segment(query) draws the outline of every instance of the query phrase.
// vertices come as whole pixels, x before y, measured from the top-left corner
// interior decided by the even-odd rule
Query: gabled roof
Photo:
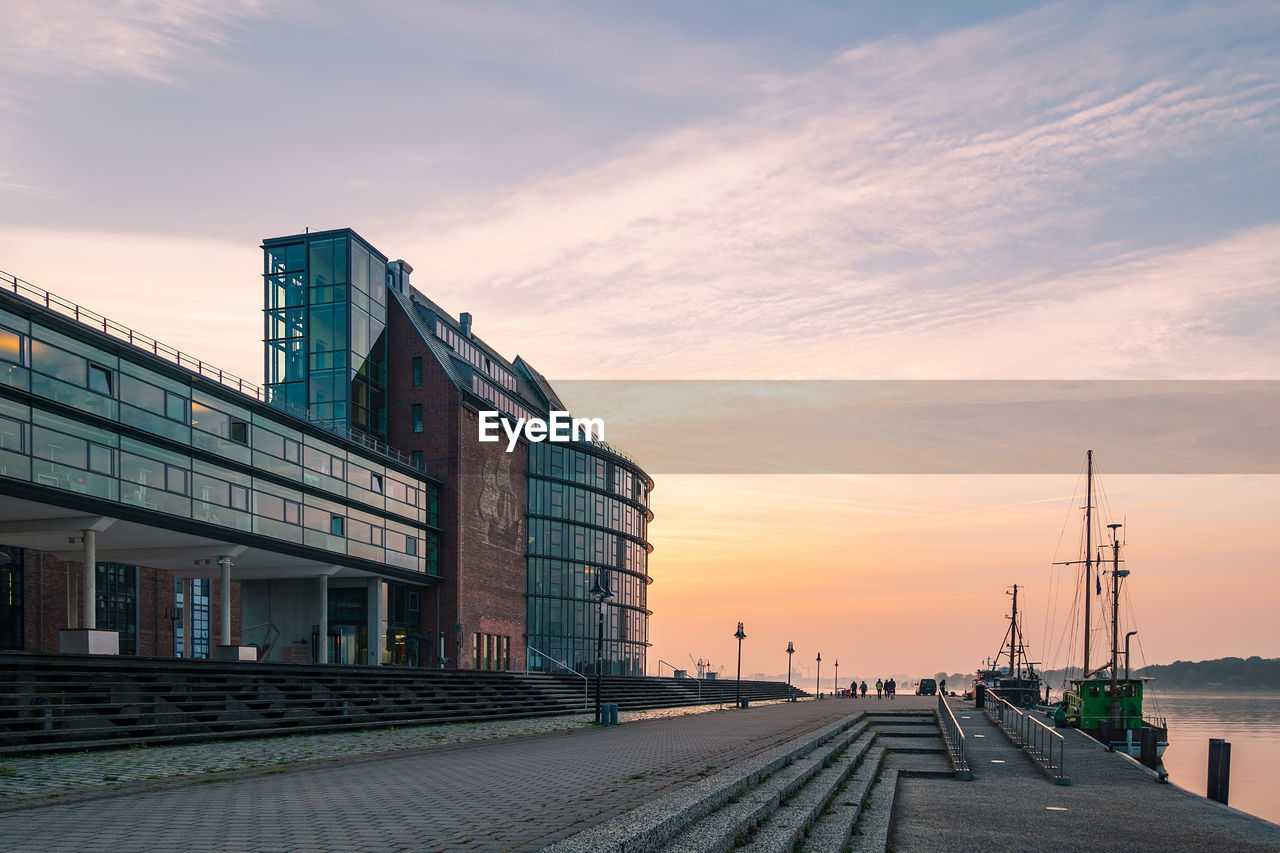
[[[460,323],[442,308],[415,288],[410,287],[408,296],[392,288],[387,289],[390,296],[399,302],[451,382],[461,391],[479,405],[486,407],[491,403],[476,397],[473,388],[473,377],[477,376],[521,405],[542,417],[547,417],[551,408],[564,408],[543,377],[518,358],[514,365],[476,335],[464,335]],[[515,378],[516,390],[504,387],[468,361],[450,345],[436,334],[436,320],[463,338],[492,362],[510,373]]]

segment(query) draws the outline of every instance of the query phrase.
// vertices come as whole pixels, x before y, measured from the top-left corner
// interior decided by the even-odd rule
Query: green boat
[[[1166,719],[1144,715],[1143,703],[1149,678],[1129,676],[1129,641],[1136,631],[1127,632],[1124,644],[1124,676],[1119,675],[1120,649],[1119,599],[1122,581],[1128,577],[1130,570],[1121,568],[1119,523],[1109,524],[1111,560],[1109,570],[1101,551],[1094,557],[1092,543],[1093,506],[1093,453],[1091,449],[1087,454],[1087,495],[1084,509],[1085,539],[1083,559],[1057,565],[1083,565],[1084,621],[1084,640],[1083,677],[1067,681],[1061,704],[1054,713],[1055,725],[1078,728],[1112,748],[1139,757],[1143,740],[1154,736],[1156,755],[1162,755],[1169,744]],[[1101,591],[1103,574],[1110,575],[1109,591],[1111,648],[1109,660],[1098,667],[1090,667],[1091,602],[1090,585],[1095,582]]]

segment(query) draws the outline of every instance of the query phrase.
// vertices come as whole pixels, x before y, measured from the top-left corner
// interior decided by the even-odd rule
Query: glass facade
[[[651,517],[647,507],[650,481],[640,470],[588,444],[559,444],[536,442],[529,444],[528,511],[528,643],[543,655],[587,675],[595,672],[598,607],[589,592],[598,581],[614,593],[606,609],[603,658],[606,674],[645,675],[648,615],[647,605],[648,563],[647,524]],[[530,667],[549,671],[557,668],[540,655],[530,655]]]
[[[270,401],[309,411],[323,422],[381,438],[386,436],[386,258],[349,230],[275,239],[264,243],[266,374]]]
[[[428,575],[437,573],[437,491],[435,483],[396,467],[385,458],[318,435],[257,400],[147,364],[141,351],[135,361],[115,347],[99,346],[11,312],[0,310],[0,476],[246,533],[250,533]]]

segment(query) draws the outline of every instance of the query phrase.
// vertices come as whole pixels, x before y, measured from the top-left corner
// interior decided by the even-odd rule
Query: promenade
[[[970,851],[1051,849],[1057,853],[1072,851],[1272,851],[1280,850],[1280,826],[1211,801],[1169,784],[1157,783],[1150,772],[1075,730],[1060,730],[1064,737],[1064,769],[1072,784],[1056,785],[971,702],[953,699],[949,702],[965,735],[973,780],[969,782],[899,777],[890,842],[894,851]]]
[[[785,703],[629,721],[601,730],[580,719],[567,719],[567,729],[532,735],[521,722],[484,724],[492,737],[505,727],[516,737],[417,747],[355,757],[326,756],[321,766],[287,764],[237,772],[223,751],[217,771],[184,777],[156,790],[154,780],[103,793],[101,785],[72,785],[60,795],[72,800],[43,805],[11,790],[0,816],[0,851],[208,851],[333,851],[536,850],[793,737],[851,714],[875,699]],[[283,737],[235,743],[164,748],[180,771],[196,765],[217,746],[250,756],[278,750],[296,760],[306,757]],[[77,772],[93,777],[92,764],[116,759],[110,752],[86,755]],[[124,750],[141,763],[149,750]],[[57,756],[26,761],[56,761]]]
[[[850,752],[814,767],[862,764],[825,814],[836,814],[870,790],[866,810],[852,838],[854,850],[1027,850],[1081,851],[1280,850],[1280,827],[1153,780],[1146,771],[1075,732],[1067,731],[1065,767],[1073,785],[1056,786],[970,704],[951,700],[967,738],[973,781],[952,780],[934,768],[932,738],[906,735],[937,706],[936,698],[901,695],[895,700],[841,699],[760,705],[745,709],[685,709],[624,714],[621,726],[596,729],[585,716],[254,740],[6,760],[0,779],[0,851],[210,851],[534,851],[562,841],[564,849],[618,849],[586,839],[620,838],[700,790],[829,729],[847,728]],[[821,819],[805,849],[839,849],[850,828],[823,847]],[[697,823],[685,826],[677,848],[703,849]],[[750,849],[770,849],[771,825],[764,824]],[[755,792],[725,806],[740,811],[758,797]],[[707,816],[707,825],[726,824],[716,813]],[[794,806],[809,797],[797,789]]]

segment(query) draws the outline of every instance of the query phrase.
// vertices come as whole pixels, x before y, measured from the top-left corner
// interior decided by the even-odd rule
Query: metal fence
[[[1024,748],[1033,759],[1052,774],[1057,784],[1067,785],[1071,784],[1064,768],[1064,740],[1063,735],[988,690],[984,697],[984,710],[989,718],[1003,729],[1015,744]]]
[[[345,422],[320,418],[308,409],[295,406],[271,394],[269,390],[184,353],[170,346],[8,273],[0,271],[0,288],[37,305],[203,377],[210,379],[229,389],[263,402],[288,415],[313,424],[386,457],[419,470],[426,469],[407,455],[368,434],[347,428]]]
[[[938,692],[938,718],[957,779],[966,780],[971,780],[972,776],[967,757],[965,734],[949,706],[944,693]]]

